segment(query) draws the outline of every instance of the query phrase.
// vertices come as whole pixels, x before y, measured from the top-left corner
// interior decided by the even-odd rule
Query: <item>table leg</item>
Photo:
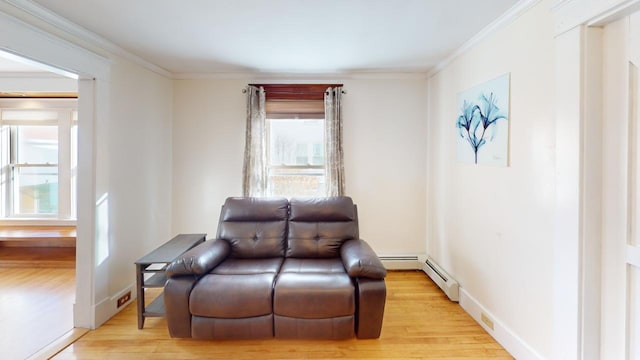
[[[143,284],[144,284],[143,264],[136,264],[136,274],[137,296],[137,300],[138,322],[138,329],[142,329],[144,325],[144,316],[145,304]]]

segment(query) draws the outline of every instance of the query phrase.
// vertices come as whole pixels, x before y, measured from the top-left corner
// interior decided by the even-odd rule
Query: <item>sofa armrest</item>
[[[230,254],[230,246],[225,240],[210,240],[201,244],[186,252],[176,259],[167,267],[166,271],[167,277],[171,278],[184,275],[189,275],[200,276],[206,274],[223,261]]]
[[[191,314],[189,310],[189,299],[191,291],[197,281],[197,277],[191,277],[183,276],[179,277],[169,278],[166,283],[163,294],[166,313],[166,321],[170,336],[174,338],[191,338]]]
[[[358,299],[356,327],[356,333],[358,338],[371,339],[380,337],[382,326],[386,297],[386,285],[384,279],[374,279],[359,277],[355,279]]]
[[[345,268],[350,277],[365,277],[375,279],[382,279],[386,276],[387,270],[373,250],[364,240],[358,239],[354,239],[344,243],[341,248],[341,257]]]

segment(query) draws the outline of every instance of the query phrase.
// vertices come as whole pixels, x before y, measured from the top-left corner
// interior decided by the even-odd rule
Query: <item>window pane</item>
[[[269,172],[269,194],[272,196],[283,196],[285,197],[300,196],[320,197],[325,195],[325,178],[324,169],[271,169]]]
[[[270,165],[322,165],[324,162],[324,152],[318,149],[323,149],[324,137],[324,119],[308,119],[304,120],[292,119],[271,119],[269,122],[270,137],[269,142],[269,161]]]
[[[58,170],[56,166],[42,167],[29,167],[14,167],[13,179],[14,181],[14,213],[23,215],[28,214],[58,214]]]
[[[268,191],[269,195],[290,197],[295,196],[325,196],[324,147],[324,119],[269,119],[269,154]]]
[[[314,165],[324,165],[324,144],[320,143],[316,143],[314,144],[313,145],[313,152],[311,160],[311,164]]]
[[[22,164],[58,164],[58,128],[55,126],[17,126],[17,163]]]

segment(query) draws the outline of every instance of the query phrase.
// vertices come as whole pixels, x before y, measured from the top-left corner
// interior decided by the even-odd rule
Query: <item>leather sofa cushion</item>
[[[357,230],[354,222],[321,222],[317,223],[305,222],[292,222],[289,223],[287,257],[308,258],[319,258],[340,257],[340,248],[344,242],[355,238]]]
[[[331,197],[327,198],[293,198],[290,202],[290,213],[286,256],[297,258],[325,258],[340,257],[340,246],[346,241],[358,237],[358,227],[355,207],[350,197]]]
[[[225,240],[230,244],[231,250],[230,257],[247,258],[258,258],[283,256],[285,247],[286,221],[281,221],[259,222],[224,222],[220,224],[220,238]]]
[[[230,258],[224,261],[211,271],[212,274],[229,275],[229,274],[238,275],[243,275],[267,273],[277,273],[280,269],[283,262],[283,258],[250,259],[242,259]]]
[[[286,220],[288,213],[288,200],[285,198],[244,198],[231,197],[226,199],[222,209],[221,218],[221,222],[244,222],[256,222],[271,221]]]
[[[284,262],[280,271],[282,273],[294,272],[297,273],[344,273],[346,272],[341,259],[340,258],[322,259],[309,259],[287,258]]]
[[[355,297],[354,286],[346,273],[281,273],[278,277],[274,290],[274,314],[282,316],[309,319],[319,319],[352,315],[355,311]]]
[[[207,274],[201,278],[191,291],[189,302],[190,313],[195,316],[222,318],[245,318],[272,314],[272,301],[273,285],[276,274],[272,273],[262,273],[264,274],[231,275]]]
[[[332,222],[345,221],[347,222],[355,220],[355,210],[353,202],[350,197],[326,197],[322,198],[291,198],[290,203],[291,209],[290,220],[294,221],[311,222]]]
[[[222,208],[218,230],[217,238],[226,240],[230,244],[231,250],[230,257],[243,258],[283,257],[285,252],[287,220],[288,214],[288,200],[284,198],[228,198]]]

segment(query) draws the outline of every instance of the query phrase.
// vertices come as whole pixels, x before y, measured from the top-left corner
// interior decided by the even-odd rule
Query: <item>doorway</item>
[[[27,358],[72,330],[74,325],[73,310],[76,288],[76,260],[75,180],[77,152],[77,81],[44,71],[29,61],[22,62],[16,57],[0,57],[0,76],[3,80],[0,89],[0,162],[2,173],[0,184],[0,296],[0,330],[4,335],[0,342],[0,358]]]

